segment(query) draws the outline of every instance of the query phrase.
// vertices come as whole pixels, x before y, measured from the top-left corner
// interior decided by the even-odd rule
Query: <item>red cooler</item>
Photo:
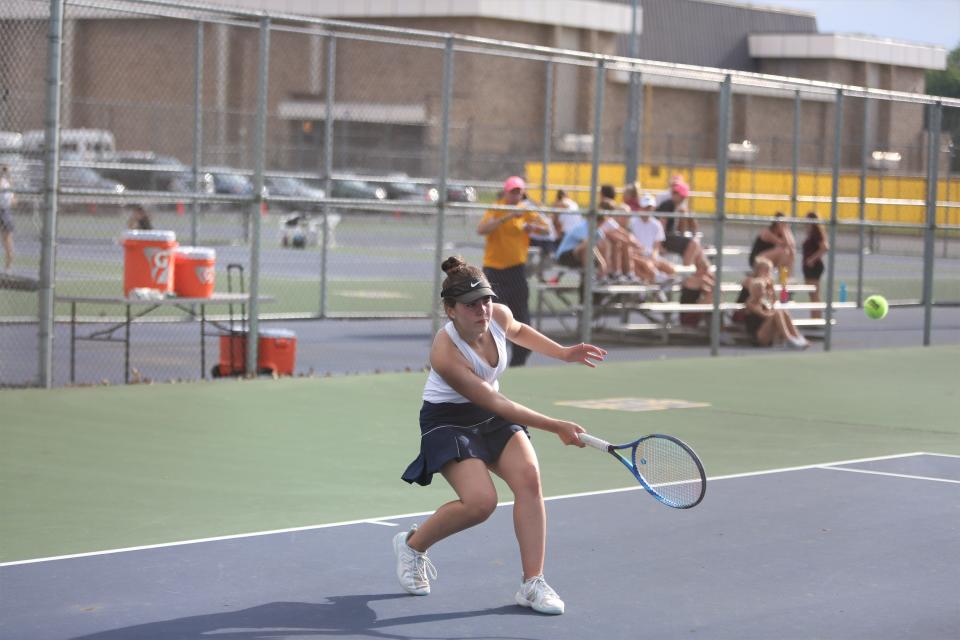
[[[258,343],[258,373],[270,372],[279,375],[293,375],[295,366],[296,346],[296,334],[289,329],[260,329]],[[244,374],[245,364],[247,333],[239,329],[235,329],[229,333],[220,336],[220,360],[213,373],[215,377]]]
[[[282,329],[264,329],[259,332],[258,349],[258,370],[269,370],[279,375],[293,375],[295,365],[296,345],[296,336],[293,331]]]
[[[174,289],[177,296],[197,298],[210,298],[213,294],[215,282],[215,269],[216,253],[214,249],[205,247],[179,247],[175,250],[174,271]]]
[[[142,288],[156,289],[164,293],[172,293],[174,289],[174,250],[177,246],[175,231],[153,230],[128,230],[123,234],[124,258],[124,294],[128,296],[131,289]]]

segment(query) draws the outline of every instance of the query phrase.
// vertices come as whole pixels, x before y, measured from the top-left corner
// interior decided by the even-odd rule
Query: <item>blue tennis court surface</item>
[[[501,505],[489,521],[438,544],[429,553],[440,574],[429,597],[403,594],[395,578],[391,538],[398,530],[424,518],[418,515],[106,553],[6,564],[0,568],[0,637],[7,639],[56,640],[75,638],[106,640],[136,639],[423,638],[785,638],[954,639],[960,626],[960,456],[909,454],[711,479],[704,502],[690,511],[669,510],[640,490],[613,491],[549,499],[547,579],[567,602],[565,616],[545,617],[512,604],[520,576],[510,505]]]

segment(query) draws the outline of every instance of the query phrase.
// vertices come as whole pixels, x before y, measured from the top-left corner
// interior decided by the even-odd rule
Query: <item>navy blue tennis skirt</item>
[[[419,456],[408,466],[401,478],[410,484],[415,483],[425,486],[431,483],[433,474],[439,471],[444,465],[452,460],[460,461],[471,458],[478,458],[489,464],[496,462],[513,434],[522,431],[529,435],[525,426],[514,424],[472,403],[432,403],[424,401],[420,413],[421,444]]]

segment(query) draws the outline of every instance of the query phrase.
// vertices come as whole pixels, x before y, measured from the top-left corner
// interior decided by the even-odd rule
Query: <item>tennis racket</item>
[[[694,451],[679,439],[668,435],[652,434],[626,444],[615,445],[585,433],[579,433],[579,439],[583,443],[611,454],[629,470],[649,493],[662,503],[673,508],[688,509],[700,503],[704,497],[706,486],[706,477],[702,463]],[[629,450],[629,454],[620,453]]]

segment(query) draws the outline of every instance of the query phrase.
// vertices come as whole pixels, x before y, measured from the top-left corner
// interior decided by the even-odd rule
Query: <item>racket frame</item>
[[[650,434],[629,443],[616,445],[586,433],[578,434],[580,441],[589,446],[611,454],[625,466],[640,483],[646,491],[660,502],[673,508],[682,509],[689,509],[699,504],[705,495],[706,485],[706,475],[701,461],[694,451],[685,443],[676,437],[664,434]],[[686,451],[695,464],[700,474],[701,490],[699,497],[695,502],[689,505],[676,505],[659,494],[646,480],[639,471],[636,462],[637,450],[641,443],[652,438],[662,438],[672,441]],[[630,448],[630,458],[626,457],[619,452]]]

